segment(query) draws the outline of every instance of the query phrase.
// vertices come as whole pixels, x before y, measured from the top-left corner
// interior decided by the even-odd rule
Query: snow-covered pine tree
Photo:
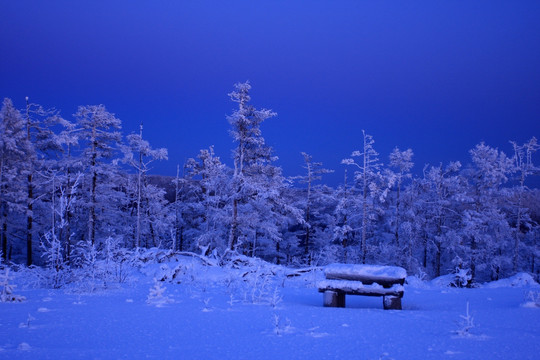
[[[165,295],[166,288],[163,286],[161,281],[154,279],[154,287],[150,288],[149,293],[147,297],[147,304],[152,305],[157,307],[161,307],[167,304],[174,302],[174,300]]]
[[[251,88],[249,82],[235,84],[235,90],[229,94],[232,101],[238,104],[238,108],[227,118],[232,128],[230,133],[237,145],[233,152],[234,170],[231,185],[231,212],[230,231],[228,248],[235,251],[241,240],[246,254],[254,254],[258,245],[266,246],[274,242],[277,251],[282,237],[282,231],[280,227],[287,223],[286,219],[303,222],[300,211],[284,201],[281,195],[288,185],[281,173],[281,169],[271,164],[278,158],[272,155],[273,149],[266,144],[259,128],[263,121],[277,115],[269,109],[257,109],[251,104],[249,92]]]
[[[0,237],[2,254],[5,260],[9,259],[12,251],[13,243],[10,244],[10,235],[13,233],[10,228],[10,221],[16,213],[24,211],[23,206],[19,200],[25,198],[25,190],[17,179],[20,175],[20,165],[25,158],[25,150],[26,133],[25,122],[20,112],[15,107],[10,99],[4,98],[0,113],[0,210],[1,214]],[[13,226],[17,226],[16,222]]]
[[[304,235],[302,241],[304,249],[304,255],[309,256],[311,249],[313,240],[312,237],[312,233],[315,227],[315,222],[312,220],[314,211],[313,206],[314,198],[318,196],[317,192],[321,190],[315,186],[315,182],[322,179],[322,175],[325,174],[332,173],[333,171],[322,167],[322,163],[313,161],[312,156],[304,152],[302,152],[304,163],[303,167],[306,171],[305,175],[295,177],[300,184],[305,184],[306,188],[305,199],[302,207],[304,210]]]
[[[115,154],[121,141],[121,135],[119,131],[121,127],[121,121],[113,114],[107,111],[104,105],[90,105],[88,106],[80,106],[75,116],[78,126],[82,130],[78,132],[79,142],[83,147],[81,161],[85,169],[83,188],[85,206],[88,211],[87,232],[86,240],[94,245],[96,241],[96,231],[99,214],[99,208],[105,209],[111,207],[113,198],[112,179],[114,175],[114,169],[109,161]],[[105,206],[99,206],[101,201],[106,201]],[[102,218],[106,215],[102,214]]]
[[[228,201],[230,194],[229,172],[227,168],[214,153],[213,145],[207,149],[200,150],[197,160],[192,158],[188,160],[187,165],[192,179],[196,179],[200,188],[198,192],[200,197],[199,203],[202,207],[200,226],[200,232],[196,240],[198,248],[204,248],[207,252],[215,249],[222,253],[227,249],[227,227],[223,225],[228,222],[230,214],[230,205]]]
[[[229,242],[229,248],[234,251],[238,243],[239,239],[247,236],[245,227],[242,223],[243,217],[239,212],[239,208],[248,204],[253,195],[253,190],[250,181],[251,177],[257,169],[257,163],[268,163],[271,159],[271,149],[266,145],[261,133],[260,126],[263,121],[276,115],[272,110],[265,109],[257,110],[254,106],[249,103],[251,99],[249,93],[251,86],[247,81],[244,83],[238,83],[234,85],[234,91],[228,94],[232,101],[238,104],[238,109],[233,112],[227,119],[232,128],[229,132],[238,146],[233,150],[234,171],[232,181],[232,215]]]

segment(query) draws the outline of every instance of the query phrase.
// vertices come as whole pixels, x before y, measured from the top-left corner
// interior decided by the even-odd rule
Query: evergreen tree
[[[249,93],[251,87],[249,82],[236,84],[233,92],[229,94],[232,100],[238,104],[238,108],[227,118],[232,128],[230,133],[237,145],[233,152],[234,170],[231,182],[231,195],[232,211],[229,241],[229,249],[235,250],[241,241],[246,254],[254,255],[257,246],[268,246],[272,243],[279,252],[279,244],[282,239],[282,231],[281,227],[290,218],[302,222],[301,212],[283,200],[283,193],[289,185],[283,176],[279,167],[272,164],[278,158],[272,155],[272,148],[266,144],[259,128],[263,121],[276,115],[272,110],[263,109],[259,110],[249,103],[251,99]]]
[[[118,131],[121,127],[121,121],[113,114],[107,111],[104,105],[91,105],[89,106],[79,106],[78,110],[75,116],[77,123],[81,130],[78,134],[80,143],[83,147],[82,157],[81,159],[85,170],[84,193],[88,194],[85,200],[88,212],[87,231],[87,239],[91,244],[95,244],[96,238],[96,231],[98,216],[98,205],[101,200],[110,202],[114,200],[111,195],[114,173],[114,169],[110,161],[117,151],[118,145],[121,141],[121,133]],[[113,207],[114,204],[107,204]]]
[[[2,255],[5,260],[11,257],[12,245],[10,247],[9,240],[10,235],[9,226],[9,216],[15,208],[20,212],[24,211],[19,199],[24,198],[24,191],[18,179],[21,171],[20,164],[25,160],[26,133],[25,122],[21,114],[14,106],[10,99],[4,98],[0,113],[0,197],[1,225],[0,229],[1,247]]]
[[[312,156],[302,151],[302,155],[304,159],[304,165],[303,167],[306,171],[305,175],[295,177],[300,184],[305,184],[306,186],[305,198],[301,206],[304,210],[304,232],[302,241],[304,249],[304,255],[311,258],[310,253],[313,249],[313,234],[316,228],[316,216],[322,215],[314,208],[316,198],[318,200],[321,191],[321,187],[316,187],[315,182],[322,179],[322,175],[325,174],[332,173],[333,170],[322,168],[322,163],[318,162],[313,162]]]

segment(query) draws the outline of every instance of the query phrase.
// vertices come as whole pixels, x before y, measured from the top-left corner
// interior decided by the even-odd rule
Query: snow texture
[[[392,266],[371,265],[353,264],[332,264],[325,267],[325,273],[327,278],[356,276],[384,280],[405,279],[407,275],[406,270],[400,267]]]
[[[305,359],[487,359],[537,359],[540,352],[540,308],[522,306],[528,291],[537,289],[538,285],[487,287],[470,289],[439,287],[429,284],[419,287],[404,286],[408,295],[403,300],[403,310],[398,312],[382,310],[379,297],[353,296],[347,299],[347,308],[323,308],[321,295],[314,286],[325,274],[316,270],[291,278],[284,276],[291,270],[265,264],[261,261],[224,267],[210,266],[195,258],[179,257],[166,264],[148,263],[132,274],[134,281],[112,289],[92,293],[61,289],[24,288],[23,273],[13,272],[13,281],[27,301],[19,303],[0,303],[0,359]],[[176,301],[161,307],[147,305],[149,288],[155,287],[156,272],[163,272],[162,264],[172,270],[180,266],[184,269],[174,281],[166,283],[167,292]],[[269,299],[277,291],[282,299],[272,305]],[[268,300],[256,302],[252,299]]]

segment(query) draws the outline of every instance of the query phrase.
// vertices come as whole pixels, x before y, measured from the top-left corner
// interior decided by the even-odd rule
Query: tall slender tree
[[[536,138],[532,137],[529,141],[519,146],[515,141],[510,141],[514,149],[514,170],[517,174],[519,184],[516,190],[517,194],[517,202],[515,206],[517,208],[516,215],[516,226],[514,234],[514,239],[513,268],[514,272],[518,270],[519,256],[519,252],[522,235],[522,228],[524,221],[527,221],[528,217],[527,210],[523,205],[525,192],[528,190],[525,184],[526,178],[536,173],[540,173],[540,168],[534,165],[532,159],[533,154],[540,149],[540,145],[538,143]]]
[[[234,170],[232,181],[232,216],[229,240],[229,247],[232,251],[236,248],[239,238],[242,235],[239,230],[240,225],[239,212],[239,206],[248,204],[253,196],[255,191],[251,185],[251,181],[255,175],[259,172],[261,167],[272,161],[271,148],[266,145],[261,133],[260,127],[263,121],[276,115],[273,111],[266,109],[256,109],[250,102],[251,98],[249,94],[251,87],[248,81],[241,83],[234,84],[234,91],[228,94],[232,101],[238,104],[238,109],[233,112],[227,119],[232,128],[230,133],[237,145],[233,152]]]
[[[334,171],[323,168],[321,162],[314,162],[311,155],[304,152],[301,153],[304,159],[304,163],[303,167],[306,171],[305,175],[296,177],[300,184],[306,184],[306,194],[305,203],[303,207],[305,213],[304,222],[304,230],[305,232],[303,241],[304,245],[304,252],[307,257],[310,253],[312,240],[311,238],[314,225],[312,221],[312,211],[314,194],[318,189],[314,188],[315,182],[322,179],[322,175],[330,173]]]
[[[124,154],[123,161],[131,166],[136,172],[137,179],[136,184],[135,198],[136,212],[135,239],[135,247],[141,247],[141,228],[143,220],[149,212],[152,205],[150,200],[157,200],[149,194],[150,189],[147,182],[147,174],[151,163],[158,160],[167,160],[167,149],[163,148],[156,149],[152,149],[147,141],[143,139],[143,125],[141,122],[139,134],[131,134],[127,136],[127,145],[121,147]],[[153,225],[146,220],[147,225],[152,227]],[[146,204],[146,208],[142,207]]]
[[[87,206],[88,210],[87,233],[87,239],[92,245],[95,244],[98,200],[98,186],[100,183],[106,183],[106,179],[110,174],[110,160],[118,149],[118,145],[121,141],[121,133],[117,130],[121,130],[121,121],[113,114],[107,111],[104,105],[91,105],[87,106],[79,106],[78,110],[75,116],[77,124],[82,130],[78,133],[80,141],[83,146],[82,161],[85,168],[85,173],[86,177],[85,186],[88,193]]]
[[[379,188],[381,162],[379,162],[378,155],[373,146],[374,142],[373,137],[362,130],[363,146],[363,151],[354,151],[351,156],[354,157],[342,160],[342,164],[355,166],[360,170],[355,173],[355,179],[360,189],[361,195],[361,241],[362,263],[366,263],[367,249],[367,244],[368,228],[374,216],[375,208],[376,194]],[[353,158],[361,158],[360,162],[356,162]]]
[[[2,256],[7,260],[11,251],[11,247],[9,247],[8,221],[8,217],[12,209],[16,208],[19,204],[19,198],[24,197],[24,190],[19,186],[20,182],[16,180],[20,171],[20,164],[25,160],[25,147],[26,135],[25,122],[20,112],[14,106],[10,99],[4,98],[0,113],[0,205],[1,217],[0,236]]]
[[[411,178],[410,171],[415,163],[412,162],[413,152],[410,148],[402,152],[396,147],[389,156],[390,162],[390,167],[396,169],[396,173],[392,174],[395,179],[396,187],[395,205],[394,222],[394,235],[396,248],[399,248],[400,244],[399,234],[402,215],[401,212],[401,195],[403,183],[405,179]]]

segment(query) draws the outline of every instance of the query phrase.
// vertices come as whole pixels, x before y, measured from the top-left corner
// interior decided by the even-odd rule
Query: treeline
[[[400,265],[413,274],[430,277],[467,269],[473,281],[497,279],[523,270],[538,275],[540,202],[540,191],[526,187],[531,177],[540,173],[533,163],[533,154],[540,148],[534,137],[524,144],[513,143],[510,156],[481,142],[470,151],[470,165],[464,167],[458,162],[425,167],[421,176],[413,176],[413,150],[393,149],[385,166],[380,159],[371,136],[363,132],[361,147],[344,160],[344,183],[336,189],[322,184],[323,175],[330,172],[304,152],[304,174],[291,178],[284,177],[271,148],[265,142],[260,129],[261,122],[276,115],[271,110],[254,108],[250,103],[250,84],[237,83],[229,96],[238,107],[228,118],[235,143],[233,169],[222,163],[212,148],[202,150],[164,184],[147,173],[152,162],[167,159],[167,149],[155,149],[144,139],[142,124],[138,134],[121,135],[121,121],[102,106],[80,106],[71,119],[64,119],[57,111],[44,109],[27,101],[25,109],[17,110],[9,99],[4,99],[0,115],[0,240],[3,260],[50,265],[51,256],[63,266],[77,266],[77,258],[87,250],[104,257],[110,242],[125,248],[158,247],[181,251],[199,252],[221,258],[232,252],[261,257],[273,262],[295,266],[333,262],[374,263]]]

